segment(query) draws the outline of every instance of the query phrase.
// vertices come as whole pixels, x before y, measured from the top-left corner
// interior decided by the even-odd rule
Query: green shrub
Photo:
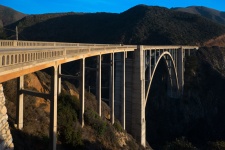
[[[77,111],[74,109],[79,109],[77,101],[74,97],[63,93],[63,94],[60,95],[58,99],[58,124],[59,140],[65,145],[72,147],[82,146],[83,145],[82,140],[82,132],[81,128],[77,127],[76,128],[77,120]]]
[[[209,142],[208,145],[208,149],[213,150],[224,150],[225,148],[225,141],[218,141],[214,142]]]
[[[113,125],[115,129],[119,132],[123,132],[124,131],[119,121],[117,120],[116,120]]]
[[[97,136],[103,136],[107,128],[107,125],[105,121],[101,120],[101,119],[98,114],[94,111],[90,109],[87,109],[84,114],[84,118],[86,123],[92,127],[96,132]]]
[[[101,120],[96,120],[96,121],[93,126],[93,127],[96,131],[97,132],[97,136],[101,136],[104,135],[105,132],[107,128],[106,124],[107,123]]]
[[[58,100],[58,105],[62,105],[64,108],[65,106],[71,109],[76,110],[76,113],[78,113],[80,109],[80,103],[78,99],[76,97],[62,92],[59,97]]]
[[[99,115],[94,111],[91,109],[86,109],[84,115],[85,124],[86,123],[89,125],[93,124],[94,120],[98,119],[99,118],[100,119]]]
[[[82,130],[80,128],[76,129],[74,127],[67,125],[69,126],[64,126],[66,127],[62,130],[60,130],[60,139],[62,140],[63,144],[65,144],[69,145],[73,147],[81,146],[83,145],[82,138]]]
[[[185,137],[180,137],[182,138],[179,138],[172,142],[166,144],[166,146],[164,146],[164,150],[197,150],[197,148],[192,145],[193,144],[189,142]]]

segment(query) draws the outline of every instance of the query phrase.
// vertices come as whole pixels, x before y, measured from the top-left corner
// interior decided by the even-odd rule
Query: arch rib
[[[147,100],[149,93],[152,81],[153,78],[157,67],[162,57],[166,55],[169,56],[172,62],[173,69],[175,73],[176,82],[177,88],[179,91],[179,87],[178,80],[177,71],[174,60],[171,54],[167,51],[163,52],[157,60],[154,67],[153,72],[151,74],[150,78],[149,82],[150,80],[146,94],[145,101],[145,107],[147,103]],[[168,68],[168,63],[167,66]]]

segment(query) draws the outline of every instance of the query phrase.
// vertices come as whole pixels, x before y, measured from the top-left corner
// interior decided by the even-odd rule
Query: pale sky
[[[124,11],[136,5],[141,4],[145,4],[151,6],[161,6],[169,8],[174,7],[200,6],[203,6],[219,10],[225,12],[225,0],[183,0],[185,1],[179,0],[0,0],[0,5],[3,5],[9,7],[26,14],[41,14],[45,13],[68,12],[106,12],[119,13]]]

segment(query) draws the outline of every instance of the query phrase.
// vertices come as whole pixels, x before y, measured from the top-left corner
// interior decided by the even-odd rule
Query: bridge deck
[[[135,45],[107,44],[101,44],[79,43],[68,43],[46,42],[22,41],[0,40],[0,83],[4,82],[11,79],[30,73],[50,67],[56,64],[61,64],[80,59],[95,56],[102,54],[116,53],[120,52],[129,51],[133,51],[138,47]],[[169,49],[178,49],[180,48],[189,49],[198,48],[195,46],[144,46],[144,50]]]

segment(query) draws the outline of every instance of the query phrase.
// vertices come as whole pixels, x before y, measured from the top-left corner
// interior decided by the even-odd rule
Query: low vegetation
[[[113,126],[110,122],[104,115],[110,111],[107,105],[103,101],[102,105],[103,111],[103,116],[101,117],[96,113],[97,107],[97,102],[93,94],[86,92],[85,109],[84,120],[85,118],[85,126],[82,128],[79,122],[80,104],[76,91],[78,91],[69,82],[63,82],[63,91],[58,100],[58,116],[57,114],[58,139],[57,146],[59,150],[86,149],[133,149],[129,146],[135,146],[136,149],[142,149],[142,147],[136,143],[134,139],[124,131],[117,120]],[[44,150],[49,147],[49,135],[48,137],[49,129],[49,107],[50,101],[25,95],[24,100],[24,126],[23,130],[17,130],[14,125],[16,122],[15,118],[16,112],[16,89],[11,87],[16,87],[16,80],[11,80],[4,83],[4,92],[6,96],[6,100],[8,111],[10,125],[13,137],[13,141],[15,145],[15,149],[20,150],[26,149],[27,150]],[[49,92],[49,89],[45,86],[49,84],[49,75],[44,72],[38,72],[31,75],[25,76],[25,88],[28,89],[40,92]],[[64,90],[68,88],[69,86],[71,90]],[[36,85],[36,89],[31,85]],[[72,90],[73,95],[69,94]]]
[[[58,101],[58,109],[57,107],[58,113],[58,118],[57,116],[58,124],[58,131],[59,139],[57,140],[61,141],[64,146],[68,148],[75,148],[80,147],[83,145],[82,138],[82,130],[78,122],[78,118],[77,116],[79,109],[79,102],[77,98],[73,96],[66,94],[63,93],[59,96]]]
[[[198,149],[191,144],[193,143],[191,143],[186,139],[184,138],[186,137],[180,137],[182,138],[177,138],[176,140],[166,144],[163,149],[166,150],[196,150]]]

